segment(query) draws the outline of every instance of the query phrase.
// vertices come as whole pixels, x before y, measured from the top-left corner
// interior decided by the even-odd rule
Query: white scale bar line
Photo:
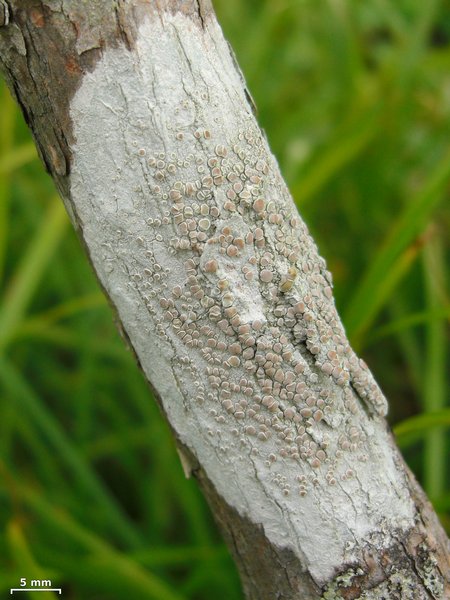
[[[14,588],[10,589],[10,594],[12,594],[15,592],[32,592],[37,591],[35,592],[53,591],[58,592],[59,596],[62,592],[62,588]]]

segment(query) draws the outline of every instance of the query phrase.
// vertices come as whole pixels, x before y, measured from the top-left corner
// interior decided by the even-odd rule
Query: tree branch
[[[366,365],[351,350],[333,303],[331,277],[294,205],[266,141],[255,120],[250,97],[208,1],[97,0],[87,4],[78,0],[12,0],[0,4],[0,64],[31,128],[44,164],[53,176],[101,284],[173,430],[186,469],[197,476],[236,559],[248,599],[298,598],[435,599],[449,597],[448,540],[397,450],[385,422],[387,403]]]

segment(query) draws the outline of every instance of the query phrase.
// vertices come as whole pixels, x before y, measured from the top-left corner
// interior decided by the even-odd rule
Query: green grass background
[[[390,419],[405,457],[430,496],[447,530],[450,526],[449,435],[450,411],[447,397],[449,297],[444,270],[448,257],[450,158],[450,4],[437,0],[265,0],[217,0],[215,4],[222,26],[237,55],[259,110],[259,117],[297,203],[334,275],[336,300],[352,344],[367,361],[390,400]],[[236,600],[242,598],[237,573],[194,482],[185,480],[168,431],[142,377],[117,333],[110,313],[49,178],[45,175],[20,114],[2,84],[0,113],[0,596],[4,598],[21,577],[51,579],[70,599],[197,599]],[[33,594],[41,600],[58,596]]]

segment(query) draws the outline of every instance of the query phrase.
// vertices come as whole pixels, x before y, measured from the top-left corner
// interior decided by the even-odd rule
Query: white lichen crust
[[[86,76],[71,105],[75,139],[71,179],[71,193],[95,269],[112,300],[146,374],[158,392],[173,429],[198,460],[225,501],[263,528],[273,544],[295,551],[319,584],[332,576],[335,569],[357,558],[362,540],[373,530],[387,532],[381,544],[390,544],[389,530],[406,530],[413,526],[413,507],[404,477],[393,461],[385,426],[386,401],[365,364],[351,350],[333,303],[331,277],[299,215],[248,104],[241,81],[218,26],[209,20],[202,37],[187,16],[166,14],[163,18],[143,21],[135,48],[107,49],[93,72]]]

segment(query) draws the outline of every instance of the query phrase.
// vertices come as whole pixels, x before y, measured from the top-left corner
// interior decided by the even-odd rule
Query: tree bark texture
[[[0,57],[2,69],[33,133],[40,155],[55,181],[100,282],[174,432],[185,469],[197,477],[235,557],[248,599],[449,599],[449,543],[430,506],[396,448],[385,421],[387,403],[366,365],[351,350],[333,303],[331,277],[295,207],[253,113],[251,97],[207,0],[0,0]]]

